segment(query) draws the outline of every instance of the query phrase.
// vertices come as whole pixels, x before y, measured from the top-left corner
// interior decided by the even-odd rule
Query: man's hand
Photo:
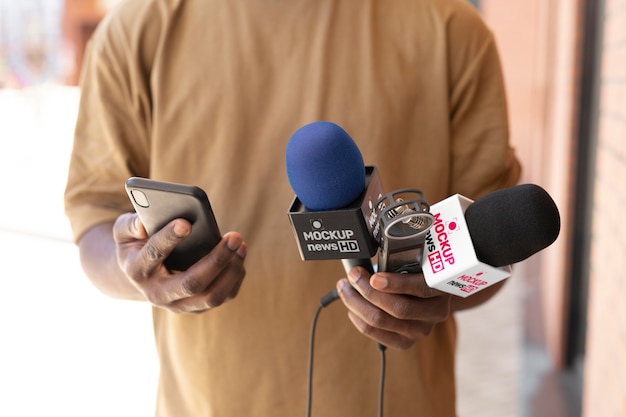
[[[191,233],[191,224],[183,219],[175,219],[149,238],[146,230],[135,213],[127,213],[119,217],[113,227],[113,238],[116,244],[117,262],[130,281],[145,298],[154,305],[179,313],[200,313],[219,306],[237,295],[245,275],[244,261],[247,249],[239,233],[233,232],[225,234],[220,242],[211,252],[185,271],[169,271],[162,263],[176,246]]]
[[[427,336],[436,324],[447,319],[451,312],[451,295],[429,288],[421,274],[377,273],[371,276],[366,270],[360,267],[350,269],[348,277],[337,282],[337,289],[341,299],[348,309],[349,318],[359,331],[377,342],[386,346],[398,349],[408,349],[420,338]]]

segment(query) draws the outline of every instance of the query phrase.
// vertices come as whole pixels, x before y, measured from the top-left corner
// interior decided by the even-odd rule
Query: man
[[[376,410],[379,369],[376,341],[388,347],[385,401],[385,416],[455,416],[454,356],[456,331],[453,312],[481,304],[498,290],[499,284],[463,300],[427,288],[422,275],[374,274],[355,267],[345,279],[340,261],[301,262],[286,213],[293,196],[284,169],[284,148],[290,136],[298,127],[317,120],[329,120],[343,127],[356,141],[367,165],[377,165],[386,191],[407,187],[421,188],[431,205],[456,192],[472,198],[517,183],[521,170],[508,141],[506,105],[500,65],[493,36],[470,5],[463,0],[307,1],[127,0],[105,18],[90,43],[82,76],[82,96],[66,193],[66,207],[87,275],[106,295],[148,301],[153,305],[155,338],[161,364],[157,416],[292,416],[305,411],[308,331],[319,298],[336,286],[342,301],[326,308],[317,329],[313,415],[360,417]],[[189,224],[179,218],[149,240],[124,191],[124,182],[131,175],[197,185],[207,192],[221,229],[230,231],[209,255],[184,273],[167,271],[161,263],[169,251],[189,233]]]

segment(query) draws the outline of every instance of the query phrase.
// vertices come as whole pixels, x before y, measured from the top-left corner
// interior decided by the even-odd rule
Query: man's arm
[[[132,300],[145,300],[145,298],[131,282],[118,265],[116,251],[116,245],[112,233],[114,222],[110,222],[97,225],[88,230],[80,239],[78,243],[80,258],[83,269],[90,280],[100,291],[106,295],[116,298]]]

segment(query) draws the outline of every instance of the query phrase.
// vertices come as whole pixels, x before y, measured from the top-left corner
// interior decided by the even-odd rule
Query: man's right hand
[[[191,224],[183,219],[175,219],[149,238],[143,225],[135,213],[127,213],[119,216],[113,227],[113,238],[115,242],[117,263],[132,285],[153,305],[179,313],[200,313],[219,306],[237,295],[245,276],[244,260],[246,255],[247,247],[240,234],[236,232],[226,233],[220,242],[211,252],[185,271],[170,271],[162,264],[174,247],[187,237],[191,231]]]

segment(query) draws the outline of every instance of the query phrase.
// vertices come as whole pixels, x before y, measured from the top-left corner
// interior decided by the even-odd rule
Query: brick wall
[[[600,90],[596,157],[596,170],[594,180],[595,193],[593,205],[591,245],[591,262],[587,346],[584,378],[583,417],[626,416],[626,224],[623,220],[626,210],[626,0],[605,0],[601,65]]]

